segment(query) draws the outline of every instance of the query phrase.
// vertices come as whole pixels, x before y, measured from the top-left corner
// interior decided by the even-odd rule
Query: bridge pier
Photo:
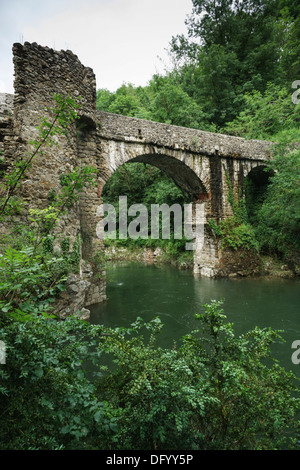
[[[202,242],[196,241],[196,245],[194,253],[194,266],[193,271],[201,277],[205,277],[212,278],[218,277],[219,273],[219,249],[217,241],[211,232],[210,224],[205,224],[204,229],[204,237]]]
[[[189,225],[192,236],[191,241],[186,244],[186,248],[193,251],[194,264],[193,268],[193,272],[201,277],[206,277],[213,278],[218,276],[219,268],[219,244],[211,228],[207,219],[207,215],[210,211],[210,201],[197,201],[192,204],[192,210],[188,221],[185,221],[187,227]]]

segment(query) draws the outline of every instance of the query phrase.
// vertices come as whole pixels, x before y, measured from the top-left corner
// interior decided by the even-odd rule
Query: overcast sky
[[[0,0],[0,92],[13,93],[13,79],[12,46],[14,42],[34,42],[57,50],[66,49],[72,50],[84,65],[92,68],[96,76],[97,88],[106,88],[113,92],[124,83],[145,86],[155,72],[163,73],[168,61],[166,50],[173,35],[187,32],[184,22],[192,10],[192,0]]]

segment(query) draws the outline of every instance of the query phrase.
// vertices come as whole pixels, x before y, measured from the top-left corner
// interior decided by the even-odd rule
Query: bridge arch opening
[[[130,159],[126,162],[119,165],[107,180],[102,190],[103,203],[113,204],[117,211],[120,211],[119,198],[125,195],[128,199],[128,206],[141,204],[145,206],[148,211],[148,235],[142,238],[152,241],[147,245],[153,247],[158,238],[167,238],[172,243],[176,240],[176,245],[182,252],[186,247],[187,238],[185,234],[190,234],[193,229],[194,202],[204,202],[209,199],[208,192],[202,181],[190,167],[182,161],[167,155],[144,154]],[[164,236],[162,218],[160,220],[160,227],[159,236],[153,236],[153,222],[154,218],[152,210],[153,206],[160,206],[160,210],[168,206],[168,211],[170,234],[169,238]],[[178,220],[182,220],[180,229]],[[128,218],[128,223],[133,219]]]
[[[167,155],[155,154],[145,154],[132,159],[127,163],[138,163],[136,162],[147,164],[156,167],[168,176],[180,189],[186,197],[192,200],[204,199],[208,199],[208,193],[202,181],[190,167],[183,161]]]
[[[257,223],[257,219],[259,210],[265,199],[268,186],[270,182],[270,178],[275,174],[272,169],[265,165],[260,165],[253,168],[247,175],[245,179],[244,186],[245,200],[249,222],[254,225]]]

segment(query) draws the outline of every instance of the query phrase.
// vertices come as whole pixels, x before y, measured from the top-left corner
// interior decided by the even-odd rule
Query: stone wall
[[[55,105],[53,97],[55,93],[73,97],[81,107],[81,114],[94,118],[95,112],[95,78],[91,70],[83,66],[75,55],[69,51],[56,51],[33,44],[25,43],[23,47],[21,44],[14,44],[13,48],[15,73],[14,118],[14,133],[24,142],[24,146],[19,146],[18,153],[23,154],[33,150],[29,143],[39,133],[36,129],[41,117],[47,117],[50,121],[49,109]],[[61,174],[75,168],[78,162],[77,151],[76,129],[68,137],[62,136],[56,136],[58,147],[48,147],[42,156],[40,154],[34,161],[26,182],[22,188],[23,197],[32,201],[37,205],[44,205],[49,191],[56,188]]]
[[[55,105],[54,94],[72,97],[80,106],[80,122],[85,124],[85,133],[79,133],[75,124],[70,128],[68,136],[60,135],[55,137],[57,145],[47,147],[35,158],[29,171],[25,174],[18,192],[25,202],[25,206],[44,208],[49,204],[49,194],[60,186],[60,176],[86,164],[97,168],[98,154],[95,129],[96,83],[93,70],[82,65],[77,56],[70,51],[56,51],[47,47],[42,47],[35,43],[27,43],[13,45],[13,57],[15,72],[13,103],[10,96],[2,97],[0,105],[1,110],[0,121],[4,121],[4,116],[8,108],[12,117],[12,128],[10,136],[6,136],[3,145],[4,158],[7,165],[13,160],[25,155],[31,155],[34,147],[29,143],[38,136],[37,128],[41,118],[46,117],[51,121],[51,109]],[[88,279],[85,285],[84,296],[81,288],[80,302],[76,301],[73,306],[86,306],[105,300],[105,277],[102,269],[94,260],[95,251],[101,247],[101,242],[95,238],[96,243],[88,243],[87,232],[95,231],[96,219],[96,199],[98,204],[97,187],[82,196],[78,206],[69,210],[67,215],[61,216],[57,231],[70,239],[71,247],[79,234],[85,238],[83,245],[85,259],[89,262]],[[84,278],[84,271],[79,273],[79,282]],[[69,302],[73,301],[71,294]]]
[[[13,137],[13,94],[8,94],[0,93],[0,173],[6,171],[8,167],[7,159],[5,155],[8,149],[8,143]]]
[[[70,51],[56,51],[50,48],[41,46],[35,43],[24,42],[24,45],[17,43],[13,45],[13,59],[15,72],[14,89],[15,87],[14,102],[16,117],[22,119],[18,115],[19,111],[24,118],[28,110],[32,117],[34,111],[41,111],[51,103],[53,93],[61,93],[65,95],[69,95],[78,100],[81,106],[81,113],[93,119],[95,118],[96,81],[95,76],[91,68],[83,66],[77,56]]]

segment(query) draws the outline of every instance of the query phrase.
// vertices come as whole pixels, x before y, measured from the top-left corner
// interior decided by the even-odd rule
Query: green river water
[[[158,315],[164,325],[159,341],[161,346],[171,347],[174,341],[178,341],[182,336],[198,326],[198,322],[194,318],[194,314],[204,312],[203,304],[209,303],[211,299],[224,299],[223,308],[229,322],[233,322],[236,333],[240,334],[257,326],[261,328],[268,327],[278,330],[284,330],[281,334],[285,341],[276,343],[273,348],[273,354],[287,370],[291,370],[300,378],[300,365],[293,364],[291,357],[294,351],[291,344],[296,340],[300,340],[300,280],[270,279],[259,278],[255,279],[207,279],[196,277],[189,271],[180,270],[168,265],[145,264],[136,262],[124,263],[110,263],[107,267],[107,301],[91,308],[91,323],[100,324],[113,327],[122,326],[128,327],[139,316],[148,322]]]

